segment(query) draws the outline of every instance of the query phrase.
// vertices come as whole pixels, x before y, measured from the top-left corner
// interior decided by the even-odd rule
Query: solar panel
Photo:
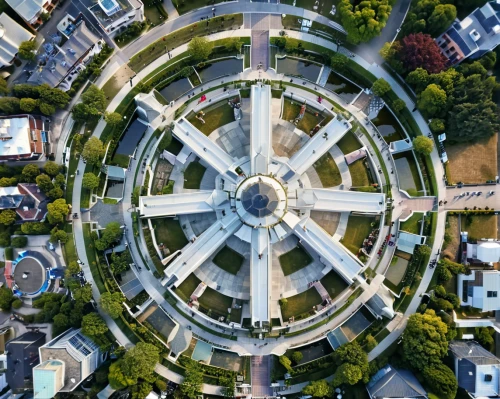
[[[279,202],[277,194],[273,187],[263,182],[259,182],[248,187],[242,194],[241,199],[244,209],[248,212],[257,217],[263,217],[271,215],[277,207]]]

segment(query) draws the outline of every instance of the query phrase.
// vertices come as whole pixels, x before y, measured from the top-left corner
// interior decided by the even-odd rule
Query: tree
[[[103,112],[106,108],[106,96],[103,90],[99,88],[95,85],[91,85],[81,96],[82,102],[94,110],[99,112]]]
[[[68,329],[70,325],[69,317],[62,313],[57,313],[53,318],[53,325],[54,329],[56,332],[56,334],[59,334],[64,331]]]
[[[59,187],[55,187],[51,189],[47,194],[50,199],[54,200],[58,199],[62,197],[64,193],[62,189]]]
[[[212,51],[214,46],[213,42],[211,42],[205,37],[195,37],[188,43],[188,50],[194,61],[198,62],[207,60]]]
[[[65,274],[69,277],[78,273],[81,271],[81,268],[79,264],[75,261],[71,261],[67,266]]]
[[[83,317],[81,326],[83,334],[92,337],[102,335],[108,331],[108,327],[106,323],[102,317],[96,312],[92,312],[84,316]]]
[[[140,383],[130,386],[131,399],[145,399],[152,390],[152,385],[147,382],[140,382]]]
[[[20,58],[27,60],[32,61],[35,59],[36,55],[35,51],[36,49],[36,43],[33,39],[28,41],[24,41],[19,45],[18,54]]]
[[[154,372],[155,365],[160,361],[159,350],[156,346],[148,343],[138,342],[136,346],[128,350],[124,356],[121,366],[122,371],[125,376],[136,381],[140,378],[149,382],[155,381]]]
[[[60,170],[61,170],[61,166],[56,163],[52,161],[47,161],[44,166],[44,171],[50,176],[54,177],[59,174]]]
[[[391,88],[389,84],[385,79],[381,78],[378,78],[373,84],[372,88],[372,92],[377,96],[381,97],[391,90]]]
[[[40,174],[35,179],[38,186],[44,193],[47,193],[54,188],[54,186],[52,182],[52,180],[48,175],[44,174]]]
[[[92,136],[85,144],[82,153],[82,157],[91,165],[96,165],[100,163],[105,153],[105,149],[103,144],[101,140],[94,136]]]
[[[12,303],[12,305],[11,303],[12,308],[16,309],[20,309],[22,307],[23,303],[20,299],[15,299]]]
[[[110,386],[114,389],[121,389],[125,388],[130,385],[137,383],[132,379],[124,375],[120,366],[124,363],[122,359],[115,362],[110,365],[108,377]]]
[[[64,175],[60,173],[55,176],[55,180],[53,182],[54,186],[59,187],[64,187],[66,184],[66,180]]]
[[[475,334],[478,340],[482,346],[489,350],[493,349],[493,346],[495,342],[493,336],[491,336],[495,334],[495,330],[492,329],[491,331],[486,327],[476,327],[475,330]]]
[[[11,246],[15,248],[25,248],[28,242],[28,238],[24,236],[16,236],[11,239]]]
[[[388,0],[361,1],[355,6],[348,0],[341,0],[337,6],[343,26],[347,32],[347,40],[353,44],[357,44],[368,41],[378,35],[386,24],[392,9]]]
[[[337,381],[343,381],[340,383],[347,383],[351,384],[355,377],[359,377],[357,381],[361,380],[365,383],[367,383],[369,379],[369,373],[368,356],[361,346],[357,341],[352,341],[354,342],[346,343],[338,348],[335,353],[335,363],[339,366],[335,374]],[[355,367],[348,367],[344,366],[341,370],[340,366],[344,365],[349,364]]]
[[[36,178],[40,173],[39,167],[37,165],[33,164],[28,164],[23,168],[22,173],[22,175],[24,179],[28,182],[34,182]]]
[[[447,100],[447,96],[445,91],[439,86],[435,84],[430,84],[420,95],[418,99],[418,108],[427,115],[431,117],[441,115],[444,111],[446,106]]]
[[[21,98],[19,104],[20,108],[22,111],[30,113],[33,112],[38,105],[38,104],[37,100],[30,98]]]
[[[112,112],[110,113],[106,113],[105,116],[105,122],[114,128],[115,127],[121,123],[122,119],[122,115],[116,112]]]
[[[92,190],[97,188],[99,185],[100,181],[98,177],[93,173],[92,172],[88,172],[83,175],[82,182],[82,186],[86,189]]]
[[[56,107],[53,105],[52,104],[44,103],[40,101],[38,104],[39,104],[39,108],[42,113],[49,116],[55,113],[56,111]]]
[[[291,361],[287,356],[283,355],[281,356],[279,356],[279,360],[280,364],[284,366],[288,373],[292,371]]]
[[[51,243],[56,243],[60,241],[62,243],[66,243],[69,241],[69,237],[67,233],[63,230],[59,230],[56,225],[51,231],[50,240]]]
[[[424,314],[417,313],[410,316],[404,333],[403,342],[403,359],[416,370],[423,370],[427,367],[442,363],[441,359],[445,356],[448,350],[448,342],[446,336],[448,329],[447,325],[436,315],[434,310],[427,310]]]
[[[394,100],[394,101],[392,104],[392,109],[397,112],[399,112],[403,110],[406,106],[406,104],[404,101],[404,100],[397,98],[399,99]]]
[[[438,36],[446,30],[453,22],[457,16],[457,11],[455,6],[451,4],[438,4],[435,8],[428,20],[428,27],[429,33],[434,36]]]
[[[447,399],[451,399],[455,398],[457,392],[458,386],[457,380],[453,371],[449,367],[444,364],[437,364],[423,369],[423,377],[426,383],[432,391],[433,393],[438,394],[440,398]]]
[[[366,344],[366,348],[368,352],[371,352],[377,345],[378,344],[375,338],[370,334],[368,334],[365,339]]]
[[[16,114],[20,112],[20,101],[18,98],[12,97],[1,97],[0,100],[0,112],[4,113],[5,114]]]
[[[54,224],[62,223],[65,219],[65,218],[69,213],[69,208],[65,200],[61,198],[56,200],[52,203],[49,203],[47,206],[48,213],[47,214],[49,223]]]
[[[129,251],[125,251],[120,254],[118,254],[114,252],[111,254],[111,265],[110,265],[112,270],[115,275],[125,271],[129,268],[129,265],[132,261]]]
[[[100,300],[100,305],[104,311],[108,314],[114,319],[118,318],[122,314],[123,310],[122,304],[123,300],[122,294],[119,292],[112,293],[106,292],[101,295]]]
[[[0,309],[6,311],[10,309],[13,300],[14,300],[12,291],[8,288],[6,286],[2,286],[1,288],[0,286]]]
[[[44,103],[58,108],[64,108],[68,103],[71,97],[65,92],[60,89],[51,87],[47,84],[43,84],[38,86],[38,90],[39,94],[40,104]],[[40,107],[41,110],[41,104]]]
[[[18,180],[14,177],[11,178],[7,177],[4,177],[0,178],[0,187],[10,187],[16,185],[17,185]]]
[[[336,53],[332,56],[331,61],[331,66],[333,70],[340,72],[344,72],[347,67],[349,60],[344,54],[338,53]]]
[[[185,378],[181,384],[179,388],[184,397],[191,398],[195,398],[201,390],[203,382],[203,376],[201,366],[197,362],[191,361],[186,369],[186,374]]]
[[[422,68],[431,73],[438,73],[445,69],[447,60],[441,52],[437,44],[430,35],[421,33],[411,34],[403,38],[398,53],[398,55],[402,63],[404,70],[410,72],[418,68]]]
[[[445,131],[445,124],[443,119],[435,118],[433,118],[429,124],[430,130],[431,128],[432,133],[437,134],[441,133]]]
[[[241,47],[243,44],[239,37],[233,37],[226,39],[224,43],[225,43],[225,47],[227,51],[236,51],[240,52],[241,48]]]
[[[10,91],[8,87],[7,81],[3,78],[0,77],[0,94],[5,95],[7,95],[9,92]]]
[[[79,301],[83,303],[87,303],[90,302],[93,297],[91,284],[87,282],[86,284],[77,288],[73,291],[75,301]]]
[[[417,137],[413,139],[413,149],[417,152],[426,155],[432,154],[431,153],[434,147],[434,140],[428,137],[424,136],[417,136]]]
[[[303,394],[321,398],[326,397],[331,397],[333,393],[333,390],[326,380],[317,380],[315,381],[311,381],[307,386],[302,389]]]
[[[360,381],[363,377],[363,373],[359,367],[350,363],[343,363],[336,369],[332,383],[333,387],[337,387],[343,384],[354,385]]]
[[[484,137],[490,137],[498,131],[500,127],[498,112],[498,107],[493,101],[489,100],[478,103],[467,103],[454,106],[448,115],[447,124],[447,138],[452,142],[474,141]]]
[[[298,364],[303,358],[303,354],[299,351],[294,351],[292,355],[292,359],[295,364]]]
[[[230,375],[221,375],[219,378],[219,385],[223,387],[223,396],[227,398],[234,398],[235,390],[235,384],[234,377]]]
[[[106,227],[103,232],[100,239],[96,240],[95,245],[98,250],[102,251],[109,247],[113,243],[119,239],[122,234],[119,222],[110,222]]]
[[[26,84],[18,84],[14,85],[13,89],[13,93],[15,97],[22,98],[27,98],[38,99],[40,96],[39,90],[39,86],[33,86],[35,85],[24,83]]]
[[[10,209],[6,209],[0,212],[0,224],[6,225],[10,225],[14,223],[17,215],[15,211]]]

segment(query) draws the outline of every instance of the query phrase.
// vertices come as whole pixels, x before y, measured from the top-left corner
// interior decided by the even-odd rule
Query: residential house
[[[40,364],[33,369],[34,399],[49,399],[54,397],[57,392],[71,392],[100,366],[104,360],[98,345],[81,333],[81,329],[73,329],[73,327],[39,348]]]
[[[500,271],[494,270],[473,270],[470,275],[458,274],[458,290],[457,295],[459,296],[462,306],[470,306],[479,309],[483,312],[500,310]]]
[[[500,4],[497,0],[486,3],[483,7],[477,8],[462,21],[455,21],[448,30],[438,37],[436,41],[443,55],[447,58],[450,65],[455,65],[467,58],[476,59],[488,52],[493,50],[500,42]]]
[[[15,58],[19,50],[19,47],[22,42],[32,40],[35,36],[21,26],[4,12],[0,16],[0,68],[7,67],[13,64]]]
[[[7,209],[13,209],[23,221],[41,221],[45,216],[47,212],[47,205],[49,201],[48,197],[40,190],[37,184],[33,183],[20,183],[14,187],[0,187],[0,210]]]
[[[480,239],[476,244],[470,243],[466,243],[466,255],[468,262],[473,263],[488,263],[491,265],[496,262],[500,262],[500,242],[493,239]],[[462,237],[467,237],[467,232],[462,232]]]
[[[25,21],[30,25],[35,25],[42,22],[40,17],[42,13],[49,13],[53,10],[54,6],[51,0],[5,0],[8,5]]]
[[[6,376],[8,384],[14,393],[21,393],[32,388],[33,384],[32,377],[32,371],[35,366],[39,364],[39,349],[45,342],[46,338],[46,334],[38,331],[29,331],[20,336],[9,341],[6,345],[7,365]]]
[[[451,341],[449,345],[449,349],[453,357],[454,363],[454,371],[458,382],[458,386],[467,391],[470,396],[474,398],[493,397],[498,397],[500,393],[499,385],[500,381],[499,375],[500,369],[500,359],[491,353],[476,342],[472,341]]]
[[[49,124],[46,120],[37,118],[31,115],[16,115],[14,116],[8,116],[0,117],[0,161],[11,161],[20,160],[24,161],[33,160],[38,160],[44,155],[49,144]]]
[[[90,7],[89,8],[105,32],[112,36],[116,35],[120,31],[135,21],[142,22],[144,19],[144,4],[139,0],[98,0],[97,3]]]
[[[93,55],[98,54],[102,49],[104,41],[88,29],[84,21],[79,21],[68,40],[61,46],[50,44],[44,47],[46,51],[42,57],[43,59],[27,81],[30,83],[38,85],[45,83],[52,87],[57,87],[64,91],[68,91],[80,72],[85,69],[85,65],[91,60]]]
[[[369,395],[371,399],[407,398],[423,399],[427,399],[427,393],[413,373],[407,370],[398,370],[389,365],[386,365],[373,376],[366,387]]]

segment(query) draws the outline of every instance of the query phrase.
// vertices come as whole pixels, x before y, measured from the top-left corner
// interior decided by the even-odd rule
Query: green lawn
[[[243,14],[233,14],[222,17],[210,18],[208,28],[205,21],[202,23],[198,22],[181,28],[170,34],[163,37],[152,43],[143,50],[132,57],[128,64],[133,71],[138,72],[155,60],[165,54],[165,47],[172,48],[176,48],[183,44],[188,42],[194,37],[199,36],[203,36],[223,30],[227,30],[233,28],[239,28],[243,23]],[[189,0],[189,6],[197,3],[197,0],[193,1]],[[186,12],[189,10],[186,6]]]
[[[152,224],[154,228],[155,236],[158,244],[163,243],[170,251],[172,253],[183,248],[188,242],[182,229],[179,221],[172,218],[163,218],[159,219],[153,219]]]
[[[225,0],[173,0],[174,5],[180,15],[184,14],[190,11],[223,2]],[[207,10],[207,14],[211,14],[208,12]],[[206,23],[202,24],[206,26]],[[209,16],[212,17],[212,15]]]
[[[198,300],[201,306],[206,312],[211,314],[214,318],[218,316],[227,316],[228,310],[232,306],[233,298],[226,296],[211,288],[207,287],[204,293],[200,296]],[[236,319],[236,312],[235,317]]]
[[[468,231],[468,241],[474,241],[478,240],[482,238],[497,238],[497,215],[477,215],[473,216],[468,214],[466,218],[462,217],[462,231]]]
[[[310,264],[313,260],[311,256],[306,251],[302,246],[298,245],[295,248],[279,257],[279,261],[285,277],[305,267]]]
[[[412,182],[409,177],[405,177],[401,171],[401,170],[398,171],[398,175],[400,183],[401,188],[407,192],[411,196],[423,196],[423,189],[418,169],[418,166],[414,156],[410,151],[405,153],[401,153],[394,156],[395,161],[405,158],[409,166],[411,173]]]
[[[340,185],[342,182],[341,174],[332,156],[328,152],[324,155],[313,165],[322,183],[323,187],[332,187]]]
[[[96,251],[94,247],[94,243],[90,235],[90,223],[83,223],[83,233],[85,245],[87,249],[86,254],[87,258],[94,282],[97,286],[100,293],[106,292],[107,291],[100,273],[99,270],[98,261],[96,255]]]
[[[186,302],[187,302],[194,291],[200,283],[201,281],[192,273],[176,288],[175,292],[180,298]]]
[[[244,257],[240,254],[229,247],[225,245],[216,255],[213,260],[213,264],[214,263],[222,269],[234,275],[236,275],[240,269],[244,259]]]
[[[321,283],[328,292],[331,298],[333,299],[336,297],[344,290],[349,286],[336,272],[332,270],[327,274],[320,280]]]
[[[67,243],[63,244],[63,254],[65,259],[66,265],[73,261],[77,261],[78,259],[72,233],[68,233],[69,238]]]
[[[170,143],[166,148],[166,150],[175,155],[178,155],[182,149],[183,148],[183,144],[178,140],[174,137],[172,137],[172,141]]]
[[[300,294],[290,297],[286,298],[288,302],[285,308],[282,307],[282,316],[284,321],[289,321],[287,320],[294,315],[297,320],[298,316],[299,316],[313,311],[312,307],[321,303],[321,298],[316,289],[313,287]]]
[[[153,27],[162,23],[168,18],[168,14],[163,6],[161,1],[148,0],[144,2],[144,11],[145,17],[148,23],[152,25]]]
[[[345,155],[346,155],[359,149],[363,147],[362,146],[359,141],[355,136],[355,134],[351,131],[350,131],[344,135],[342,139],[337,142],[337,144],[340,149],[343,153]]]
[[[400,228],[400,230],[403,230],[410,233],[416,234],[420,234],[420,230],[421,222],[423,219],[423,214],[421,213],[414,213],[409,219],[401,223]]]
[[[318,123],[321,123],[323,127],[331,118],[324,118],[321,114],[315,117],[316,110],[310,108],[306,108],[306,111],[301,121],[297,124],[297,128],[308,134],[311,132]],[[294,101],[292,105],[291,99],[285,99],[283,107],[282,119],[288,121],[292,121],[299,115],[301,107],[300,103]]]
[[[191,162],[186,169],[184,173],[184,188],[189,189],[199,189],[200,187],[201,181],[206,170],[206,168],[198,162]]]
[[[207,136],[209,136],[212,132],[218,128],[227,124],[235,121],[234,116],[234,112],[233,108],[228,105],[226,99],[209,107],[210,111],[206,112],[202,119],[206,122],[203,124],[200,120],[196,118],[196,114],[192,113],[187,117],[188,121]]]
[[[348,221],[347,228],[344,236],[342,240],[342,244],[354,254],[358,254],[359,250],[362,246],[363,241],[367,238],[373,229],[377,227],[378,223],[378,217],[368,216],[362,216],[350,215]],[[373,226],[370,224],[376,222]]]

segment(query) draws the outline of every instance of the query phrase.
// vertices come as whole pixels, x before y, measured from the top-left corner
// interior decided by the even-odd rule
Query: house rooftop
[[[31,21],[42,9],[44,4],[44,0],[6,0],[7,4],[8,4],[26,21]]]
[[[366,386],[369,394],[372,399],[379,398],[427,398],[427,393],[414,375],[409,370],[397,370],[391,366],[388,365],[381,369],[374,375]]]
[[[4,12],[0,16],[0,67],[10,65],[18,52],[20,44],[24,41],[29,41],[35,36],[29,32],[11,18]]]

